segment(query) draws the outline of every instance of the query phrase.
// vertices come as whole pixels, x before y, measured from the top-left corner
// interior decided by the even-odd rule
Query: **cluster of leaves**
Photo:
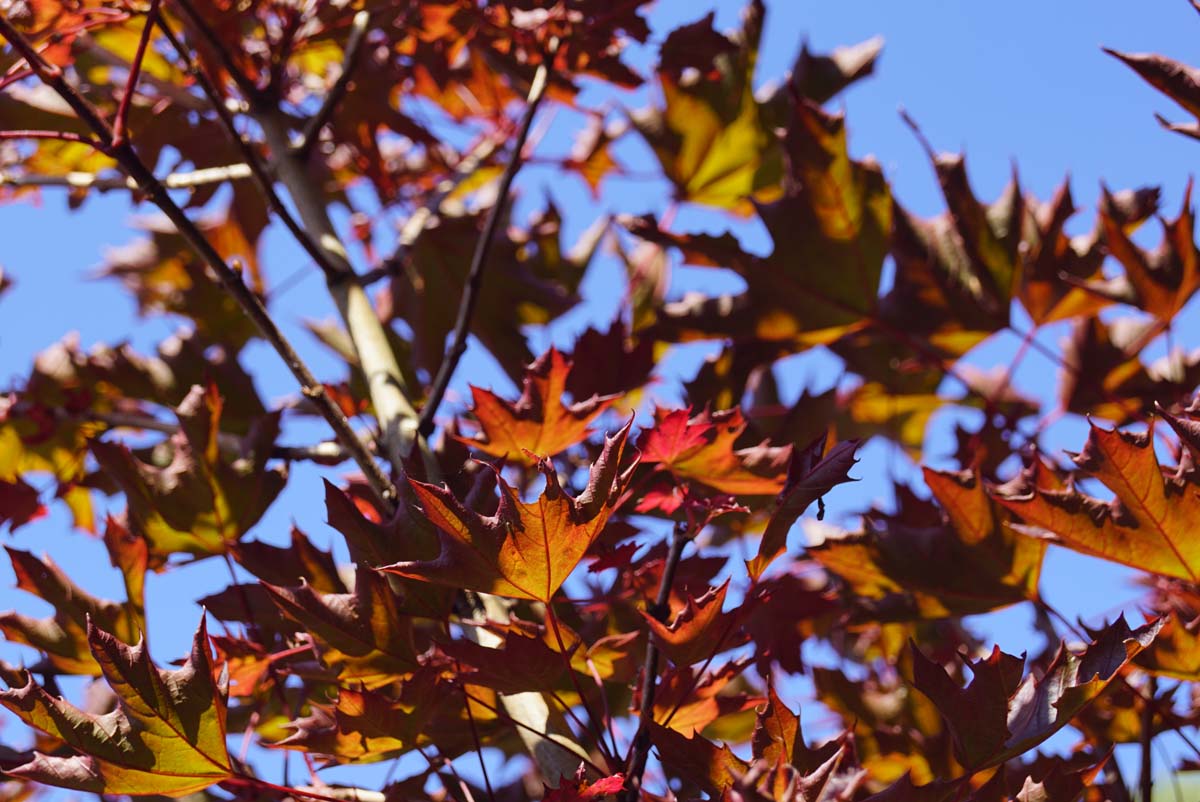
[[[191,324],[147,356],[124,344],[87,350],[65,339],[0,398],[0,524],[16,533],[60,502],[81,534],[101,538],[126,587],[124,602],[95,598],[47,558],[9,548],[18,587],[54,605],[52,617],[0,614],[3,636],[37,654],[24,669],[0,664],[0,704],[37,733],[0,751],[4,798],[21,799],[47,785],[103,794],[312,799],[722,798],[736,802],[1129,800],[1112,748],[1198,724],[1192,692],[1157,691],[1157,678],[1200,681],[1200,548],[1190,534],[1200,516],[1200,360],[1174,353],[1156,367],[1140,361],[1200,286],[1190,195],[1151,251],[1131,236],[1160,209],[1157,189],[1104,190],[1089,234],[1066,234],[1075,208],[1067,185],[1043,203],[1013,184],[992,204],[975,197],[961,156],[930,154],[947,210],[927,220],[902,207],[878,164],[850,156],[845,119],[826,104],[874,70],[877,40],[822,55],[803,50],[785,81],[756,92],[755,67],[766,11],[753,0],[736,34],[716,32],[711,15],[666,35],[648,78],[623,59],[623,44],[649,38],[643,2],[161,2],[26,0],[0,12],[1,189],[13,201],[63,186],[74,209],[98,191],[124,191],[167,215],[141,221],[142,239],[109,250],[102,273],[130,290],[142,315],[173,315]],[[679,203],[761,220],[772,247],[753,254],[734,236],[673,231],[668,216],[601,217],[574,245],[563,245],[564,211],[550,204],[524,228],[507,220],[507,193],[542,97],[585,118],[570,154],[543,160],[597,192],[622,172],[617,143],[640,142]],[[829,493],[841,503],[862,440],[885,438],[920,463],[930,416],[947,407],[982,411],[977,427],[958,426],[955,470],[923,469],[923,490],[897,484],[893,509],[865,511],[856,532],[800,520]],[[274,299],[259,241],[272,224],[286,225],[323,270],[343,321],[309,327],[347,371],[318,384],[261,313]],[[1077,631],[1040,597],[1040,571],[1050,542],[1143,572],[1147,621]],[[214,558],[228,562],[232,583],[201,600],[225,634],[198,627],[190,656],[173,670],[156,666],[146,649],[147,575]],[[968,363],[976,345],[1013,330],[1014,304],[1038,327],[1070,320],[1056,412],[1012,390],[1012,371],[982,375]],[[587,268],[608,247],[628,271],[619,319],[536,356],[526,335],[576,307]],[[285,544],[259,524],[286,487],[354,458],[363,475],[327,474],[323,499],[338,547],[324,552],[297,526]],[[1051,644],[1028,659],[986,649],[962,618],[1030,604]],[[469,407],[433,420],[467,334],[521,387],[517,396],[472,386]],[[788,399],[775,374],[781,360],[819,348],[843,361],[847,378],[834,390]],[[303,385],[297,399],[273,409],[261,398],[243,349],[259,336],[278,349]],[[678,404],[655,403],[665,353],[693,340],[715,345]],[[1036,449],[1047,417],[1061,412],[1103,418],[1067,466]],[[266,749],[301,752],[312,777],[301,787],[266,779],[262,760],[230,752],[231,732]],[[1194,71],[1160,57],[1119,56],[1200,116]],[[412,771],[379,791],[326,785],[322,768],[397,759]],[[737,295],[670,295],[672,263],[737,274],[745,286]],[[626,91],[648,85],[656,102],[637,113],[582,107],[584,82]],[[318,411],[335,426],[335,440],[302,447],[280,445],[281,426]],[[836,724],[806,738],[797,711],[801,676]],[[368,269],[356,274],[325,210],[334,205],[353,211],[344,238]],[[58,693],[63,677],[86,677],[91,693],[77,706]],[[1074,749],[1050,758],[1034,750],[1068,726]],[[394,253],[380,253],[377,229],[400,218]],[[276,183],[288,191],[299,220],[279,200]]]

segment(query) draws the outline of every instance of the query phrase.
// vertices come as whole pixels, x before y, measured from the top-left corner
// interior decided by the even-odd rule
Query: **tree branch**
[[[380,425],[382,448],[397,474],[405,475],[404,464],[418,440],[417,414],[409,399],[409,392],[384,328],[363,288],[358,285],[353,267],[331,221],[323,194],[310,175],[305,161],[297,157],[290,139],[290,124],[276,103],[231,71],[250,104],[249,113],[260,127],[273,158],[274,173],[287,189],[297,210],[302,228],[298,225],[293,232],[322,266],[330,292],[346,325],[367,382],[372,404]],[[235,69],[215,36],[192,6],[190,0],[174,0],[196,29],[217,50],[229,69]],[[255,171],[260,183],[271,184],[264,171]],[[429,468],[432,458],[423,447],[422,454]]]
[[[400,228],[395,249],[378,267],[361,276],[358,282],[363,286],[368,286],[378,280],[397,274],[408,257],[408,253],[434,216],[439,214],[446,199],[468,180],[495,151],[504,139],[500,137],[488,137],[483,139],[455,164],[453,173],[438,183],[423,205],[417,209],[408,217]]]
[[[352,457],[339,441],[325,441],[311,445],[299,446],[274,445],[269,455],[273,458],[288,461],[310,461],[326,464],[336,464]],[[137,413],[107,412],[91,412],[77,418],[103,423],[113,428],[136,429],[174,435],[180,431],[178,424]],[[220,449],[232,454],[240,453],[243,446],[242,438],[230,432],[217,432],[217,441]],[[370,444],[359,437],[365,448],[370,448]]]
[[[75,189],[95,190],[102,193],[117,190],[128,190],[137,191],[139,187],[136,181],[126,176],[81,172],[71,172],[64,175],[18,175],[0,169],[0,186],[29,187],[61,187]],[[253,175],[248,164],[241,163],[172,173],[157,180],[168,189],[188,189],[205,185],[245,179]]]
[[[370,21],[370,13],[364,10],[358,12],[353,18],[351,32],[346,45],[340,74],[324,99],[320,109],[307,122],[299,140],[294,148],[294,154],[301,159],[305,159],[318,138],[321,130],[330,119],[337,106],[347,92],[351,78],[357,66]]]
[[[217,114],[230,140],[240,152],[245,163],[270,208],[274,212],[296,240],[328,278],[336,274],[336,268],[289,211],[276,191],[269,170],[257,153],[238,131],[233,117],[216,87],[200,67],[166,20],[160,15],[158,24],[168,41],[184,63],[185,70],[197,83]]]
[[[619,797],[619,802],[636,802],[640,797],[641,784],[650,749],[649,722],[653,720],[653,710],[658,672],[659,652],[652,639],[648,640],[643,673],[641,699],[639,710],[639,725],[626,760],[625,775],[625,787]],[[665,623],[670,611],[669,604],[670,594],[676,572],[684,549],[689,539],[677,531],[673,535],[654,605],[648,612],[657,621]]]
[[[126,142],[126,121],[137,87],[150,38],[159,12],[160,0],[151,0],[146,16],[146,20],[133,59],[130,64],[128,77],[112,124],[113,138],[110,144],[115,148]]]
[[[527,106],[517,134],[510,160],[501,178],[497,199],[490,211],[474,252],[457,315],[452,344],[442,361],[418,422],[418,432],[426,437],[433,431],[435,415],[459,361],[465,352],[470,325],[478,300],[484,272],[496,232],[506,207],[513,181],[521,165],[522,151],[531,130],[532,123],[549,81],[549,66],[556,50],[555,42],[535,73],[527,97]]]
[[[174,202],[167,189],[141,160],[129,142],[125,141],[111,149],[111,154],[139,187],[171,221],[196,252],[211,268],[224,288],[256,325],[261,334],[282,358],[299,383],[303,394],[310,399],[334,431],[337,438],[352,455],[373,491],[387,510],[394,508],[397,490],[356,436],[348,421],[277,326],[260,299],[243,281],[239,273],[229,266],[182,209]],[[46,63],[33,46],[12,24],[4,14],[0,14],[0,33],[26,61],[29,65],[75,112],[83,123],[103,142],[113,142],[113,132],[97,110],[66,80],[61,70]]]

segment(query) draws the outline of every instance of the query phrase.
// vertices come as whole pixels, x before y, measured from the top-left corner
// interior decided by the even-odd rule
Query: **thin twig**
[[[526,108],[513,147],[509,162],[502,175],[496,200],[489,213],[474,252],[457,315],[452,344],[443,359],[418,422],[418,432],[426,437],[433,431],[435,415],[455,370],[465,351],[470,325],[479,296],[484,272],[493,241],[507,204],[512,184],[521,165],[522,153],[536,113],[549,82],[550,66],[557,48],[552,44],[550,52],[537,69],[528,92]]]
[[[1150,802],[1152,797],[1153,781],[1153,757],[1152,748],[1154,737],[1153,727],[1154,721],[1155,705],[1153,703],[1144,705],[1141,718],[1141,729],[1140,797],[1142,802]],[[1147,675],[1146,691],[1149,698],[1154,701],[1157,688],[1156,678],[1152,675]]]
[[[240,274],[228,265],[196,225],[174,201],[166,188],[142,161],[127,140],[111,150],[112,155],[175,226],[196,252],[213,271],[224,288],[256,325],[262,335],[281,357],[300,384],[302,393],[313,401],[314,405],[334,430],[335,435],[355,460],[378,499],[389,510],[394,507],[397,490],[358,439],[346,418],[275,323],[260,299],[244,282]],[[50,67],[38,54],[32,44],[12,24],[6,15],[0,14],[0,33],[40,76],[75,112],[83,123],[103,142],[113,142],[112,130],[94,107],[67,82],[60,69]]]
[[[126,125],[128,115],[141,73],[143,64],[155,22],[159,14],[159,7],[161,0],[151,0],[146,19],[133,59],[130,64],[129,72],[124,90],[112,123],[113,136],[110,146],[117,147],[126,142]]]
[[[440,181],[429,196],[404,222],[400,228],[395,249],[378,267],[362,275],[358,282],[363,286],[368,286],[376,281],[399,273],[411,249],[432,219],[439,214],[445,201],[466,181],[471,178],[507,137],[507,132],[504,137],[490,136],[482,139],[454,165],[453,173]]]
[[[325,464],[332,464],[352,458],[340,442],[331,440],[309,445],[298,446],[274,445],[269,453],[272,458],[293,462],[313,461]],[[88,420],[103,423],[114,428],[138,429],[172,435],[180,431],[178,424],[165,421],[146,415],[134,413],[110,412],[91,412],[83,416]],[[219,432],[216,437],[219,448],[227,453],[238,454],[243,450],[243,439],[237,435],[227,432]],[[366,449],[372,447],[364,438],[358,437]]]
[[[465,694],[470,701],[493,713],[500,719],[512,725],[519,731],[527,732],[549,746],[556,747],[558,751],[565,753],[564,758],[574,762],[576,766],[582,763],[601,777],[606,775],[606,770],[595,763],[585,755],[581,755],[565,743],[546,731],[536,729],[513,715],[506,709],[494,705],[464,690]]]
[[[496,802],[496,798],[492,787],[486,762],[482,754],[482,748],[474,716],[471,707],[471,700],[465,685],[459,685],[464,697],[464,706],[475,750],[483,778],[489,802]],[[455,664],[455,673],[461,677],[461,668],[456,659]]]
[[[554,635],[566,671],[586,715],[599,752],[606,761],[612,762],[616,756],[609,753],[604,738],[604,730],[599,718],[592,709],[583,688],[579,682],[564,640],[558,620],[551,604],[546,604],[546,618],[550,628]],[[564,711],[579,723],[584,732],[588,732],[588,726],[579,721],[575,714],[564,705]],[[556,694],[552,692],[551,696],[561,703]]]
[[[652,639],[648,638],[642,681],[641,700],[639,711],[639,724],[626,760],[624,789],[619,797],[620,802],[634,802],[639,799],[642,780],[648,758],[650,747],[649,725],[653,718],[659,658],[659,652]],[[677,532],[673,535],[654,605],[648,612],[657,621],[665,623],[670,610],[669,601],[674,578],[688,539],[684,534]]]
[[[0,140],[20,140],[24,139],[37,140],[55,140],[86,145],[106,155],[111,155],[108,143],[70,132],[35,129],[14,129],[10,130],[0,131]]]
[[[252,103],[261,98],[262,92],[240,69],[234,62],[228,50],[202,16],[198,14],[187,0],[174,0],[174,4],[180,8],[191,23],[204,39],[247,102]],[[160,15],[160,25],[166,33],[166,26],[162,24],[165,20]]]
[[[354,15],[341,66],[341,73],[325,97],[319,110],[308,120],[294,149],[295,156],[304,160],[318,138],[321,130],[330,120],[337,106],[347,92],[351,78],[357,66],[370,21],[369,11],[363,10]]]

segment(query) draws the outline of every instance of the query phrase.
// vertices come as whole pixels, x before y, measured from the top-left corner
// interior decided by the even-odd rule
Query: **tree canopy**
[[[1079,218],[1069,182],[1042,200],[1013,181],[995,201],[976,195],[963,156],[938,152],[911,119],[945,199],[931,218],[907,209],[882,165],[853,151],[840,93],[875,73],[882,40],[798,54],[790,71],[765,85],[756,71],[767,9],[750,0],[735,31],[718,31],[711,13],[651,42],[647,0],[217,0],[25,0],[0,7],[0,197],[6,204],[60,202],[84,216],[98,193],[121,193],[142,214],[107,250],[98,277],[129,292],[141,317],[185,324],[151,349],[65,338],[0,390],[0,527],[14,534],[56,509],[73,536],[102,542],[125,598],[100,599],[46,555],[7,546],[18,589],[54,607],[48,616],[0,613],[0,631],[24,664],[0,663],[2,800],[73,790],[99,795],[328,802],[717,799],[732,802],[1148,802],[1156,761],[1169,772],[1195,767],[1200,670],[1200,356],[1176,322],[1200,286],[1190,183],[1178,210],[1154,187],[1102,187],[1093,217]],[[1072,621],[1043,596],[1042,568],[1052,547],[1127,566],[1143,591],[1138,603],[1095,626]],[[181,660],[148,644],[148,576],[186,571],[199,562],[226,566],[227,580],[207,590],[189,654]],[[1107,51],[1197,120],[1160,121],[1168,136],[1200,137],[1200,70],[1162,56]],[[623,269],[613,320],[548,348],[539,332],[581,308],[598,259],[614,255]],[[535,163],[585,187],[607,212],[545,203],[528,217],[511,212],[518,171]],[[337,319],[308,321],[304,342],[279,325],[290,276],[320,275]],[[968,618],[1020,605],[1037,626],[1020,657],[991,646]],[[888,442],[908,464],[882,502],[856,490],[866,442]],[[671,187],[671,203],[654,214],[632,214],[609,195],[612,181],[643,170]],[[1031,349],[1058,365],[1053,404],[1019,393],[1012,376]],[[824,353],[841,374],[825,388],[794,392],[785,374],[797,355]],[[298,519],[286,533],[266,524],[296,489],[323,502],[325,521]],[[1087,419],[1088,434],[1066,455],[1044,445],[1046,429],[1070,416]],[[494,366],[513,386],[447,393],[472,362]],[[949,458],[930,465],[928,423],[957,411]],[[980,347],[1006,335],[1022,343],[1008,362],[980,369]],[[721,217],[723,230],[688,230],[676,212],[696,206]],[[669,360],[695,342],[710,348],[695,374],[673,372]],[[263,386],[267,359],[280,359],[292,381],[280,394]],[[547,141],[547,120],[560,113],[572,124],[570,148]],[[1174,738],[1194,754],[1165,768],[1153,749]],[[1128,777],[1114,750],[1137,744],[1142,774]],[[1057,351],[1036,337],[1058,323],[1072,332]],[[673,280],[685,268],[711,278],[680,294]],[[0,271],[0,315],[22,279]],[[632,46],[658,50],[649,71],[627,58]],[[652,105],[627,109],[620,93],[648,89]],[[623,163],[621,142],[642,147],[645,165]],[[288,260],[264,243],[276,234],[290,238]],[[749,245],[741,226],[753,222],[769,247]]]

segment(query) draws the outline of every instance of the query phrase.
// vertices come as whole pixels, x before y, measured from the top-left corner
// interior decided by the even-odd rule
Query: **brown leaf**
[[[1161,468],[1154,453],[1152,433],[1140,434],[1104,429],[1091,423],[1089,436],[1082,453],[1071,455],[1080,471],[1101,481],[1116,496],[1108,503],[1082,493],[1072,485],[1061,489],[1036,480],[1023,487],[995,490],[992,494],[996,501],[1016,514],[1025,524],[1070,548],[1153,573],[1195,581],[1200,577],[1200,553],[1191,535],[1193,524],[1200,512],[1200,498],[1194,469],[1181,470],[1172,475]]]
[[[1021,677],[1024,659],[1004,654],[997,647],[987,659],[967,662],[975,677],[965,689],[958,686],[942,668],[913,646],[915,687],[934,701],[954,735],[958,760],[968,769],[977,770],[1003,763],[1007,759],[1026,752],[1069,723],[1076,713],[1098,696],[1123,667],[1153,641],[1163,623],[1157,621],[1132,631],[1122,618],[1106,628],[1078,655],[1062,647],[1042,677]]]

